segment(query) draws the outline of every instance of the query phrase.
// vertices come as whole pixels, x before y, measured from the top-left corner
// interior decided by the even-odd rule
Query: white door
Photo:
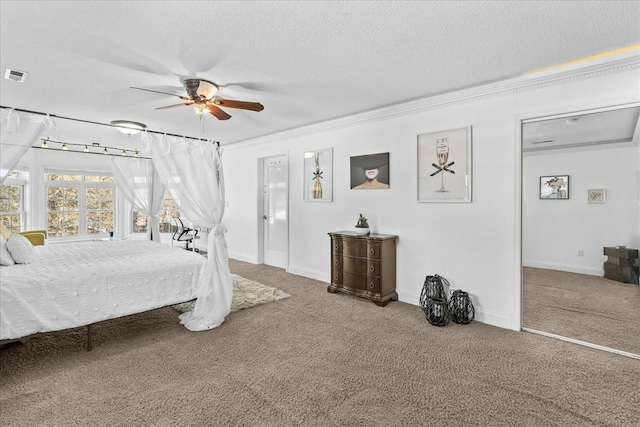
[[[263,159],[263,208],[264,256],[264,263],[270,265],[282,268],[287,268],[288,236],[288,207],[287,158],[283,155]]]

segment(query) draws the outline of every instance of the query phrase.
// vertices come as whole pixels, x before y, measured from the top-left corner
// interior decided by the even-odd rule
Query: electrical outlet
[[[581,257],[584,256],[584,252],[583,249],[578,249],[577,252],[577,256]]]

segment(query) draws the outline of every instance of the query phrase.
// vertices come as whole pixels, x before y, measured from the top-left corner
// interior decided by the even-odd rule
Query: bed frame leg
[[[87,343],[86,350],[88,351],[92,351],[93,346],[92,341],[92,325],[87,325]]]

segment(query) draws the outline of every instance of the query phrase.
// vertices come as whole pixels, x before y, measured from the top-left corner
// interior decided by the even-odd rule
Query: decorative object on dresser
[[[355,233],[359,235],[368,235],[370,232],[368,221],[364,214],[359,214],[359,217],[355,225]]]
[[[638,249],[630,249],[621,245],[613,247],[604,247],[603,252],[608,258],[604,265],[604,277],[613,280],[626,283],[639,284]]]
[[[397,300],[396,285],[396,243],[399,236],[382,234],[359,235],[354,232],[345,231],[327,233],[331,236],[331,251],[332,255],[331,276],[331,283],[326,290],[331,293],[343,292],[347,294],[365,298],[382,307],[386,306],[390,300]]]

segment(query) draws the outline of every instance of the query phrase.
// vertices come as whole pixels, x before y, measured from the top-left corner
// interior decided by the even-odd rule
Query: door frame
[[[263,192],[265,164],[267,158],[279,156],[284,156],[286,167],[286,179],[287,190],[286,217],[287,224],[286,228],[287,232],[286,245],[286,262],[285,271],[288,271],[290,262],[289,257],[290,253],[289,249],[290,243],[290,216],[289,218],[290,194],[289,163],[289,158],[288,151],[276,152],[258,157],[257,162],[258,175],[257,186],[257,211],[256,215],[257,225],[257,264],[264,264],[265,259],[264,240],[264,221],[263,217],[264,213],[264,197]]]

